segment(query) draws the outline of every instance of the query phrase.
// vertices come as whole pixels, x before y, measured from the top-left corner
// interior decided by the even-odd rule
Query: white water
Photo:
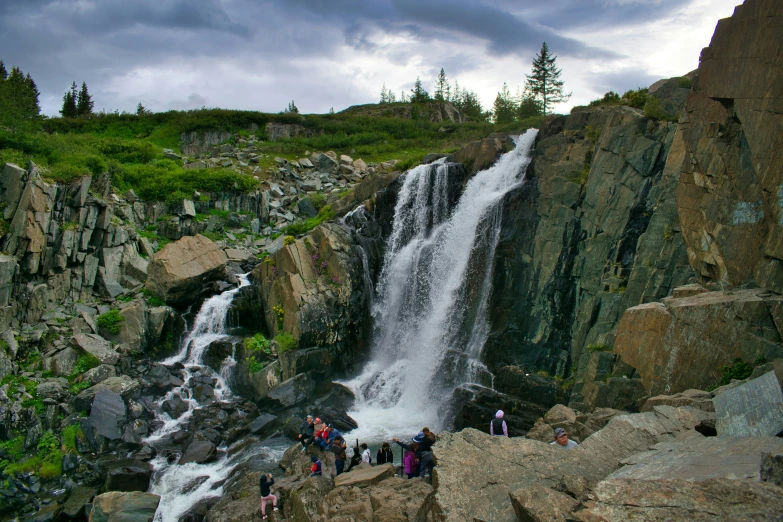
[[[247,274],[239,276],[240,283],[238,287],[210,298],[203,303],[195,319],[192,327],[183,340],[179,353],[163,361],[164,365],[183,364],[183,385],[173,389],[157,402],[159,407],[165,400],[178,396],[188,405],[188,410],[174,420],[165,412],[156,413],[157,420],[163,424],[144,440],[150,443],[161,440],[178,431],[188,422],[194,411],[201,406],[191,393],[190,380],[200,372],[208,374],[216,379],[214,399],[218,401],[227,401],[233,398],[227,382],[231,367],[237,363],[232,356],[227,357],[218,373],[203,364],[203,353],[212,342],[227,338],[226,327],[227,314],[234,297],[240,288],[249,285]],[[204,498],[223,495],[221,483],[241,460],[242,456],[229,456],[225,448],[218,448],[224,454],[218,461],[208,464],[191,463],[182,465],[168,462],[165,456],[159,456],[150,462],[155,470],[150,492],[161,495],[161,500],[155,516],[155,522],[174,522],[197,502]],[[272,461],[278,461],[289,442],[277,445],[254,448],[254,453],[264,453]]]
[[[531,130],[518,139],[516,148],[499,159],[495,165],[470,179],[455,209],[450,214],[447,201],[448,165],[442,164],[417,166],[406,174],[397,201],[392,232],[387,243],[384,264],[379,280],[373,314],[375,327],[371,359],[359,376],[345,383],[357,394],[357,402],[350,414],[360,426],[349,435],[372,441],[387,440],[393,436],[416,433],[425,425],[437,430],[446,425],[445,408],[456,386],[472,382],[491,386],[491,376],[481,361],[481,351],[488,335],[487,310],[494,253],[498,238],[501,214],[500,201],[505,194],[522,183],[537,131]]]

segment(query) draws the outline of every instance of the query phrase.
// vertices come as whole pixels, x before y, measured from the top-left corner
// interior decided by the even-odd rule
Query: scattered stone
[[[209,463],[215,460],[217,456],[216,446],[212,442],[203,440],[194,440],[188,447],[183,455],[177,463],[181,465],[193,462],[199,464]]]
[[[112,349],[111,344],[102,337],[96,334],[76,333],[72,339],[73,345],[85,352],[96,357],[102,364],[112,365],[116,364],[119,359],[119,355],[116,351]]]
[[[728,390],[715,397],[713,401],[717,417],[716,424],[716,429],[719,436],[774,436],[783,431],[783,393],[774,370],[769,373]]]
[[[89,520],[91,522],[152,522],[160,501],[160,496],[152,493],[136,492],[108,492],[95,497]]]
[[[546,522],[567,521],[567,515],[577,507],[580,502],[568,495],[540,485],[535,485],[509,493],[512,505],[520,521]]]

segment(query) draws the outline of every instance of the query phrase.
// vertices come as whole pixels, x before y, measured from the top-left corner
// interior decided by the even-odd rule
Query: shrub
[[[334,219],[335,215],[330,205],[326,205],[320,209],[317,216],[298,223],[294,223],[285,227],[283,230],[283,234],[294,236],[305,234],[323,222]]]
[[[670,119],[670,117],[663,108],[658,99],[654,96],[650,96],[644,105],[644,116],[649,119],[666,121]]]
[[[683,77],[679,77],[677,81],[677,86],[681,88],[685,88],[690,89],[692,86],[692,80],[691,78]]]
[[[273,306],[273,312],[276,316],[278,329],[282,329],[283,328],[285,312],[283,306],[280,304]]]
[[[718,367],[721,373],[720,386],[730,384],[732,380],[742,380],[747,378],[753,373],[753,366],[745,362],[740,358],[736,358],[731,365]]]
[[[257,373],[261,371],[266,365],[265,361],[256,360],[255,356],[252,356],[246,359],[248,365],[248,372],[252,375]]]
[[[279,356],[286,352],[290,350],[296,349],[298,345],[298,342],[291,334],[284,332],[278,334],[275,338],[275,342],[277,343],[277,350]]]
[[[73,453],[77,452],[77,445],[76,440],[79,439],[83,441],[87,439],[86,438],[79,423],[68,425],[63,431],[62,436],[63,449],[67,453]]]
[[[586,346],[586,349],[591,353],[604,351],[609,352],[613,351],[611,347],[607,347],[605,344],[601,343],[591,343]]]
[[[113,309],[97,317],[97,323],[98,327],[103,329],[111,334],[118,334],[121,328],[121,324],[124,320],[124,318],[120,313],[118,309]]]
[[[256,333],[253,337],[249,337],[244,339],[244,344],[247,351],[254,352],[262,352],[270,355],[270,341],[261,333]]]
[[[309,197],[317,211],[323,208],[326,204],[326,198],[324,194],[319,192],[316,192],[309,196]]]
[[[624,93],[622,99],[627,101],[628,105],[635,108],[642,109],[646,103],[648,98],[647,88],[639,88],[635,90],[629,90]]]
[[[85,372],[100,365],[100,360],[92,354],[84,354],[78,358],[76,363],[69,377],[72,380],[76,379],[79,376]]]
[[[290,245],[294,243],[296,241],[294,237],[290,235],[286,235],[284,238],[284,245]]]

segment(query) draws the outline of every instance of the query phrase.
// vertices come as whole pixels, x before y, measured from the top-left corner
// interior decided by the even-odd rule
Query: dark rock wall
[[[490,312],[491,332],[483,354],[491,368],[497,369],[505,365],[517,365],[532,373],[539,371],[552,376],[564,377],[585,371],[590,354],[585,346],[612,348],[616,325],[626,307],[660,299],[693,276],[679,232],[674,195],[679,175],[663,169],[677,124],[648,120],[637,110],[627,107],[579,109],[568,116],[549,118],[541,129],[525,184],[504,198],[501,239],[496,252]]]

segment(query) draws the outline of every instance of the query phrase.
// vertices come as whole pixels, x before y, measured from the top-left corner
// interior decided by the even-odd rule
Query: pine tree
[[[387,93],[388,97],[388,103],[396,103],[396,96],[390,89]]]
[[[63,104],[60,113],[64,118],[73,118],[78,115],[77,108],[77,99],[78,95],[76,89],[76,83],[73,81],[71,88],[63,95]]]
[[[564,82],[560,79],[561,70],[557,68],[556,63],[557,56],[550,54],[547,44],[543,42],[541,49],[534,59],[532,73],[527,76],[526,91],[530,92],[540,103],[544,114],[548,114],[555,104],[565,102],[571,97],[571,93],[566,94],[562,91]]]
[[[420,103],[429,101],[430,97],[428,92],[423,88],[421,81],[419,77],[417,77],[414,87],[411,91],[410,102],[415,103]]]
[[[436,84],[435,100],[441,102],[448,101],[449,92],[450,88],[445,72],[443,68],[441,68]]]
[[[83,82],[80,90],[77,96],[77,115],[82,116],[92,114],[94,106],[91,95],[89,93],[85,82]]]
[[[380,104],[385,104],[389,102],[388,97],[388,93],[385,84],[385,82],[382,87],[380,99]]]
[[[498,94],[494,103],[493,110],[494,123],[505,123],[514,122],[516,110],[516,105],[509,91],[506,83],[504,83],[502,89]]]
[[[139,102],[137,106],[136,113],[137,115],[142,116],[149,114],[150,114],[150,111],[143,106],[142,102]]]
[[[3,62],[0,59],[0,81],[7,79],[8,75],[8,73]]]
[[[299,110],[296,106],[294,100],[292,100],[285,111],[285,113],[293,113],[298,114]]]

